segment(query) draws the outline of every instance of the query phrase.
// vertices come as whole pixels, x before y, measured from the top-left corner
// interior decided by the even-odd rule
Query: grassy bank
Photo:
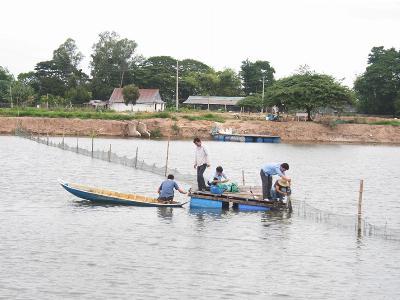
[[[109,111],[77,110],[55,109],[51,110],[32,108],[4,108],[0,110],[0,116],[9,117],[35,117],[58,118],[68,118],[89,119],[112,120],[118,120],[125,121],[142,119],[163,118],[176,120],[180,117],[193,121],[200,120],[204,120],[224,123],[225,118],[219,114],[205,113],[198,113],[194,115],[183,115],[180,113],[172,113],[167,111],[150,113],[141,112],[137,113],[120,113]]]
[[[80,110],[52,110],[31,108],[13,109],[8,108],[4,109],[0,109],[0,116],[13,117],[35,117],[58,118],[67,118],[90,119],[113,120],[130,120],[139,119],[162,118],[172,118],[171,114],[167,112],[147,113],[125,114],[107,111],[103,112],[102,111]]]

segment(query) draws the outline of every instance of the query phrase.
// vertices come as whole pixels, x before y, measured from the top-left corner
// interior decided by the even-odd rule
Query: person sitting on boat
[[[174,197],[174,189],[178,190],[178,191],[183,194],[187,194],[184,190],[180,188],[174,179],[174,175],[170,174],[169,174],[167,178],[167,180],[163,181],[158,189],[159,196],[158,200],[161,201],[167,201],[172,202]]]
[[[262,182],[262,187],[263,199],[266,200],[266,199],[271,200],[271,196],[272,180],[273,175],[278,175],[280,178],[290,182],[291,180],[290,178],[285,175],[285,171],[289,170],[289,166],[288,163],[282,163],[280,164],[268,164],[262,167],[260,174]]]
[[[224,172],[222,166],[218,166],[216,169],[216,171],[213,177],[208,181],[208,185],[210,186],[214,183],[218,184],[223,183],[225,183],[229,181],[229,179]]]
[[[214,194],[222,194],[226,189],[225,187],[221,186],[218,182],[218,178],[216,177],[215,176],[212,180],[211,186],[210,188],[210,192]]]
[[[291,191],[290,186],[290,182],[284,179],[278,179],[275,183],[271,190],[271,196],[272,200],[277,200],[282,202],[285,197],[289,195],[290,195]]]

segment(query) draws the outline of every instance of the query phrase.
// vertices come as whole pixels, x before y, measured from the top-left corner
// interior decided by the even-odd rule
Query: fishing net
[[[139,159],[137,156],[130,158],[126,156],[121,156],[111,151],[97,150],[90,150],[77,146],[71,146],[64,142],[63,138],[61,142],[54,142],[47,136],[35,136],[31,133],[19,127],[16,131],[17,136],[29,139],[38,143],[53,147],[67,151],[74,152],[78,154],[113,163],[119,164],[124,166],[141,170],[162,176],[164,176],[169,173],[173,173],[176,178],[192,186],[196,186],[197,184],[195,176],[183,173],[176,169],[170,169],[165,166],[158,166],[154,163],[152,164]],[[364,218],[358,218],[358,215],[342,215],[319,209],[307,203],[306,201],[297,200],[293,202],[293,215],[317,223],[330,225],[341,228],[353,230],[359,235],[366,236],[376,236],[391,240],[400,241],[400,229],[389,228],[386,224],[382,226],[373,225]],[[259,187],[254,187],[254,189],[259,189]]]

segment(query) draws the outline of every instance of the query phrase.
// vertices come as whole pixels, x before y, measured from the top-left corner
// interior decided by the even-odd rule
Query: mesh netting
[[[293,215],[305,219],[318,223],[328,224],[336,227],[354,230],[358,235],[367,236],[373,236],[382,237],[386,239],[400,241],[400,229],[394,229],[387,226],[377,226],[370,223],[364,218],[358,218],[358,215],[342,215],[319,209],[310,205],[304,201],[297,200],[293,202]],[[112,163],[120,164],[124,166],[141,170],[162,176],[170,172],[174,174],[176,178],[192,186],[197,184],[193,175],[182,173],[176,169],[170,169],[165,166],[159,166],[147,163],[143,160],[139,160],[137,156],[132,158],[125,156],[121,156],[111,151],[90,150],[77,146],[71,146],[65,143],[64,139],[60,142],[53,142],[47,137],[34,136],[29,132],[20,128],[16,130],[16,135],[49,146],[72,152]]]

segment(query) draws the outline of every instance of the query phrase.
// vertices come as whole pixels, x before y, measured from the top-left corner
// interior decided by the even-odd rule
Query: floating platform
[[[212,134],[213,138],[218,141],[233,142],[257,143],[280,143],[282,139],[278,136],[259,135],[247,134],[231,134],[219,133],[216,133]]]
[[[193,191],[189,193],[190,201],[190,208],[201,209],[228,209],[231,207],[234,209],[241,211],[259,211],[280,210],[284,210],[288,208],[288,205],[286,203],[278,201],[265,201],[254,195],[249,192],[230,193],[226,192],[222,194],[214,194],[210,192],[204,191]]]

